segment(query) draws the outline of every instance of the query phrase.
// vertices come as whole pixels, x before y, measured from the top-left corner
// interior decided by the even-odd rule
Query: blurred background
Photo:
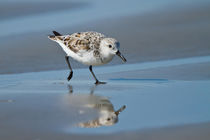
[[[0,0],[0,74],[15,73],[49,70],[63,69],[67,69],[64,59],[65,54],[60,47],[56,43],[49,40],[46,35],[52,34],[52,30],[58,31],[62,34],[70,34],[75,32],[88,31],[95,31],[103,33],[108,36],[118,39],[121,43],[121,51],[127,59],[128,63],[132,63],[150,61],[154,61],[184,57],[201,56],[210,55],[210,0],[157,0],[67,0]],[[73,60],[73,68],[85,67],[84,66],[74,62]],[[122,63],[119,59],[115,58],[111,64],[118,64]]]
[[[17,140],[66,139],[89,139],[93,140],[104,139],[133,139],[167,140],[172,139],[184,140],[188,139],[193,140],[209,140],[210,124],[210,87],[210,71],[210,0],[0,0],[0,127],[0,139],[9,140],[13,139]],[[105,66],[94,68],[100,80],[108,82],[108,84],[96,87],[88,69],[77,69],[74,74],[74,78],[69,83],[66,79],[69,70],[64,58],[65,54],[60,46],[46,37],[54,30],[63,34],[86,31],[96,31],[119,40],[121,45],[121,52],[128,61],[125,65],[117,56],[110,64],[111,68]],[[84,99],[89,98],[90,92],[92,97],[105,100],[116,109],[126,104],[126,109],[120,115],[119,122],[110,127],[102,127],[94,129],[86,129],[76,128],[75,124],[95,119],[100,111],[93,108],[87,108],[89,101]],[[88,67],[71,60],[72,68]],[[102,105],[97,99],[96,105]]]

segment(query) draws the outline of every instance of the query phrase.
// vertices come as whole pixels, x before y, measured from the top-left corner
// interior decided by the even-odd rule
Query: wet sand
[[[178,140],[176,139],[183,140],[187,139],[196,140],[208,140],[209,138],[210,125],[209,123],[207,124],[197,124],[191,125],[181,126],[166,128],[155,129],[142,131],[128,132],[118,133],[106,135],[107,134],[95,135],[88,135],[82,134],[84,135],[80,135],[72,134],[74,135],[55,133],[42,133],[36,134],[35,138],[29,133],[23,136],[16,136],[18,135],[13,136],[9,133],[7,137],[4,138],[11,139],[15,139],[19,140],[28,139],[49,139],[54,140],[61,139],[66,140],[71,138],[76,140],[89,139],[96,140],[100,139],[105,140],[109,139],[122,140],[126,140],[131,138],[134,140],[144,139],[147,140]]]
[[[10,140],[13,139],[19,140],[28,139],[40,140],[45,139],[79,139],[125,139],[170,140],[176,139],[183,140],[187,139],[196,140],[206,140],[210,139],[210,115],[209,111],[210,103],[209,89],[210,81],[210,52],[209,41],[210,33],[208,29],[210,28],[210,8],[209,4],[183,3],[178,2],[177,4],[170,4],[151,10],[129,15],[123,15],[115,17],[106,17],[95,20],[83,22],[79,24],[42,29],[35,31],[15,33],[14,35],[0,33],[0,111],[0,139]],[[93,68],[97,76],[101,81],[107,81],[106,85],[95,86],[93,78],[86,67],[71,60],[74,71],[74,76],[69,83],[66,79],[68,72],[64,59],[65,54],[57,44],[48,40],[47,36],[52,30],[56,30],[64,34],[81,31],[92,30],[98,31],[117,38],[121,43],[121,51],[127,59],[129,63],[123,64],[117,56],[109,65]],[[27,9],[23,9],[17,13],[13,12],[24,5],[20,4],[15,7],[14,11],[7,11],[7,15],[0,14],[0,18],[6,20],[15,17],[24,17],[26,12],[33,17],[38,17],[43,13],[47,14],[54,11],[63,13],[67,9],[71,11],[83,8],[83,3],[76,3],[73,7],[63,2],[64,5],[53,3],[46,7],[39,2],[32,6],[32,3],[25,3],[26,7],[34,7]],[[112,122],[107,124],[107,118],[124,105],[127,107]],[[10,7],[15,5],[0,5],[3,7]],[[95,128],[80,128],[83,127],[97,127]],[[86,8],[91,7],[91,3]]]
[[[64,34],[80,31],[94,30],[116,38],[121,42],[121,50],[124,55],[128,59],[128,63],[132,63],[150,61],[164,60],[178,58],[209,55],[210,53],[209,41],[210,33],[209,31],[210,25],[209,5],[193,7],[188,8],[175,5],[173,9],[164,9],[147,13],[134,15],[128,17],[124,16],[116,18],[106,18],[102,20],[94,21],[79,25],[75,25],[70,27],[62,27],[35,33],[22,34],[9,37],[0,37],[1,44],[0,51],[1,58],[0,63],[0,74],[50,70],[54,70],[67,68],[64,59],[65,54],[58,45],[47,38],[47,35],[51,34],[51,30],[56,30]],[[80,68],[85,66],[72,61],[73,68]],[[120,63],[120,60],[114,59],[111,65]],[[36,59],[38,55],[40,59]]]
[[[18,1],[14,2],[1,2],[0,9],[0,19],[3,20],[14,18],[18,18],[24,16],[29,16],[37,14],[45,14],[45,13],[61,11],[66,9],[70,9],[75,10],[73,9],[81,8],[88,5],[88,3],[82,2],[74,2],[62,1],[58,2],[54,1],[29,1],[31,2],[23,1]]]
[[[130,138],[135,139],[143,138],[148,139],[185,139],[191,137],[195,139],[208,139],[210,115],[208,110],[210,106],[209,102],[210,98],[209,93],[209,78],[205,77],[209,71],[199,71],[210,63],[202,64],[203,58],[201,62],[192,62],[196,59],[184,59],[175,61],[174,60],[168,61],[153,62],[153,68],[148,68],[150,65],[140,63],[133,67],[129,64],[105,67],[99,67],[95,69],[97,76],[101,80],[109,83],[105,85],[94,86],[94,81],[87,69],[77,69],[74,74],[72,81],[68,82],[65,79],[68,73],[67,70],[39,72],[16,74],[0,75],[0,105],[1,114],[0,117],[2,131],[0,133],[3,139],[59,139],[57,138],[67,139],[71,138],[78,139],[98,139],[100,136],[103,140],[107,138],[114,139],[126,139]],[[126,109],[119,115],[118,121],[109,126],[104,126],[102,124],[95,128],[80,128],[78,124],[89,122],[101,117],[100,113],[102,108],[95,108],[94,105],[101,106],[103,101],[113,106],[114,110],[118,110],[121,106],[126,105]],[[192,78],[191,81],[184,81],[187,76],[183,76],[183,74],[187,75]],[[121,73],[114,73],[120,69]],[[186,66],[179,65],[185,62]],[[171,71],[175,68],[176,74]],[[198,68],[192,71],[192,67]],[[176,69],[183,69],[177,72]],[[192,73],[188,74],[190,70]]]

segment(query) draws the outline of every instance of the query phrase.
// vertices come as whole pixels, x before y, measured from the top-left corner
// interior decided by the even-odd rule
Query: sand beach
[[[88,1],[67,1],[63,0],[59,2],[46,0],[38,1],[11,0],[7,2],[0,2],[0,112],[0,139],[9,140],[23,140],[94,139],[131,139],[160,140],[183,140],[187,139],[196,140],[210,140],[210,94],[210,39],[210,3],[204,0],[198,1],[184,1],[179,0],[175,2],[171,0],[166,1],[152,2],[134,0],[130,2],[117,0],[110,4],[112,0]],[[128,61],[124,64],[117,56],[110,64],[94,67],[94,72],[101,81],[108,82],[104,85],[94,85],[94,80],[87,66],[78,63],[72,59],[70,59],[75,74],[69,83],[66,79],[69,71],[64,58],[65,54],[60,46],[48,39],[47,35],[52,34],[52,29],[64,34],[83,31],[97,31],[118,39],[121,44],[121,52]],[[104,110],[110,112],[115,111],[125,105],[126,107],[109,126],[97,122],[102,116]]]

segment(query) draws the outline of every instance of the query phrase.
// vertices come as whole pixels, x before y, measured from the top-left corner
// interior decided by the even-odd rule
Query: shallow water
[[[13,91],[1,92],[0,95],[0,105],[1,115],[0,113],[1,128],[8,128],[12,132],[17,130],[23,132],[28,129],[34,132],[40,131],[43,132],[51,132],[55,131],[65,133],[110,133],[122,131],[143,129],[148,128],[157,128],[167,126],[179,125],[206,122],[210,121],[210,114],[209,110],[210,104],[210,88],[209,90],[210,81],[172,81],[153,79],[143,80],[110,80],[108,84],[95,87],[91,84],[87,85],[77,82],[73,82],[69,91],[69,84],[57,84],[40,81],[39,83],[28,83],[27,85],[23,84],[22,86],[26,86],[27,91],[21,91],[13,89]],[[110,105],[114,106],[115,110],[126,104],[126,109],[119,114],[119,122],[110,126],[106,126],[100,125],[96,128],[82,128],[78,127],[78,124],[94,120],[100,117],[100,110],[90,105],[99,104],[99,99],[108,101]]]
[[[196,124],[210,122],[210,87],[209,89],[210,82],[208,76],[206,80],[188,81],[184,81],[181,77],[183,73],[200,74],[204,71],[196,72],[191,69],[180,69],[186,71],[181,74],[176,71],[172,72],[178,80],[167,78],[161,76],[154,78],[158,73],[154,68],[159,68],[164,69],[169,67],[178,66],[193,65],[200,64],[204,65],[210,62],[210,56],[195,57],[184,59],[169,60],[152,62],[120,65],[94,68],[94,73],[109,84],[96,86],[88,69],[75,69],[73,78],[69,83],[65,79],[69,71],[68,70],[37,72],[18,74],[14,74],[0,75],[0,135],[1,139],[28,139],[45,139],[45,135],[50,137],[46,139],[60,139],[65,135],[69,139],[76,135],[81,136],[81,134],[108,134],[120,132],[134,132],[147,129],[190,124]],[[62,8],[48,11],[42,14],[34,10],[32,14],[24,14],[11,19],[11,17],[0,20],[0,39],[8,38],[10,43],[12,37],[19,35],[36,32],[44,32],[49,33],[49,31],[83,25],[91,21],[107,20],[107,25],[110,19],[124,17],[154,13],[166,9],[182,10],[186,8],[192,9],[201,8],[204,4],[208,5],[210,1],[206,0],[198,1],[194,0],[180,1],[167,0],[155,1],[144,1],[134,0],[130,1],[116,0],[94,0],[90,1],[84,0],[87,5],[79,6],[75,9]],[[182,18],[176,21],[174,26],[167,26],[171,29],[166,31],[166,33],[174,33],[173,27],[177,27],[184,23],[183,29],[187,29],[191,26],[191,13],[186,14],[185,11]],[[141,69],[146,71],[152,69],[153,75],[149,78],[138,73]],[[161,26],[165,26],[167,22],[175,22],[170,18],[159,21]],[[114,112],[125,105],[126,107],[117,117]],[[205,20],[198,20],[198,25],[207,24]],[[22,44],[18,42],[9,47],[15,47]],[[205,19],[208,11],[205,14],[197,12]],[[13,59],[9,59],[8,64],[12,62],[17,63]],[[36,0],[40,6],[43,0]],[[200,40],[198,46],[202,46],[203,40]],[[193,48],[188,48],[184,51],[193,51]],[[4,50],[8,45],[0,46]],[[201,131],[197,131],[197,135],[202,135]],[[8,0],[14,2],[19,2],[19,0]],[[8,65],[2,65],[8,70]],[[24,59],[32,56],[25,55]],[[106,119],[113,117],[110,122]],[[152,58],[152,53],[147,55]],[[95,127],[97,128],[82,128],[85,127]],[[163,55],[171,55],[169,52]],[[42,56],[38,59],[42,62]],[[191,38],[196,40],[197,36]],[[166,132],[164,135],[171,135]],[[58,138],[54,137],[57,133]],[[118,22],[124,22],[122,19]],[[31,57],[37,57],[36,54]],[[205,71],[207,76],[209,72]],[[17,53],[13,49],[12,52]],[[25,69],[25,64],[22,63]],[[127,29],[131,28],[126,26]]]
[[[209,110],[210,106],[210,80],[188,81],[164,79],[142,79],[139,77],[126,79],[122,74],[122,78],[115,78],[114,72],[119,69],[128,74],[134,71],[148,68],[149,64],[158,67],[162,67],[195,63],[208,62],[209,57],[200,57],[197,59],[193,58],[154,62],[139,64],[135,64],[136,67],[130,67],[134,65],[132,64],[108,67],[100,67],[96,69],[98,74],[99,72],[103,78],[103,72],[111,73],[113,78],[105,79],[108,83],[104,85],[95,86],[90,78],[90,73],[83,69],[77,69],[73,79],[68,83],[64,78],[69,71],[54,71],[6,75],[0,75],[0,111],[1,109],[0,120],[1,128],[5,128],[0,133],[6,135],[12,132],[17,135],[23,134],[29,131],[33,134],[48,132],[53,132],[65,134],[86,133],[91,134],[112,133],[117,132],[143,129],[148,128],[158,128],[168,126],[173,126],[206,122],[210,122],[210,114]],[[107,123],[111,126],[104,126],[106,123],[102,120],[110,115],[124,105],[126,106],[125,110],[121,112],[117,118],[115,117],[112,123]],[[81,128],[82,124],[88,127],[98,126],[96,128]],[[95,122],[95,125],[90,125],[90,122]],[[99,123],[96,121],[102,119]]]

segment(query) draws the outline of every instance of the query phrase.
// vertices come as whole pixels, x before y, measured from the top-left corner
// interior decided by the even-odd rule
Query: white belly
[[[83,56],[79,62],[80,62],[86,65],[91,65],[96,66],[106,64],[110,62],[113,58],[113,56],[111,56],[108,58],[102,58],[96,57],[92,54],[94,53],[93,52],[86,54],[83,55]]]
[[[74,59],[79,62],[85,65],[94,65],[92,66],[102,65],[108,63],[112,60],[114,56],[110,56],[106,58],[102,58],[96,57],[93,55],[93,50],[92,52],[76,53],[72,51],[62,43],[58,42],[62,48],[66,53],[66,54]]]

